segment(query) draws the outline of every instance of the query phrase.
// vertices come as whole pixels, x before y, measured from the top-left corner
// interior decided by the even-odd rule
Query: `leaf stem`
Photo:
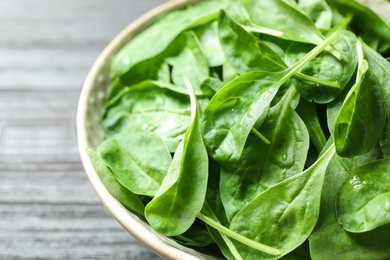
[[[261,33],[274,36],[279,37],[283,35],[283,32],[276,30],[264,27],[263,27],[256,25],[250,26],[241,24],[242,27],[246,30],[252,32]]]
[[[221,236],[221,237],[227,246],[232,255],[233,255],[234,259],[239,260],[244,260],[231,240],[224,234],[217,230]],[[218,223],[220,223],[217,217],[206,200],[204,206],[202,210],[203,211]]]
[[[296,78],[302,80],[307,81],[321,85],[330,87],[335,88],[340,88],[340,86],[339,82],[334,81],[330,81],[314,77],[303,74],[298,72],[293,76]]]
[[[271,142],[263,135],[259,132],[256,128],[252,127],[251,131],[258,137],[266,144],[269,145]]]
[[[191,83],[188,78],[183,76],[183,78],[184,82],[189,94],[191,107],[190,126],[194,121],[196,116],[197,110],[197,101],[196,96],[194,92],[194,90]]]
[[[197,217],[208,225],[214,228],[220,232],[234,239],[235,240],[255,249],[268,254],[276,256],[280,255],[280,251],[277,249],[260,243],[243,236],[229,229],[217,222],[212,219],[201,213],[200,212],[197,216]]]
[[[338,33],[336,32],[334,33],[333,33],[328,37],[320,44],[318,45],[307,54],[300,60],[289,68],[288,67],[286,75],[281,79],[282,84],[283,83],[284,83],[296,73],[305,65],[309,62],[319,54],[325,49],[338,37]]]

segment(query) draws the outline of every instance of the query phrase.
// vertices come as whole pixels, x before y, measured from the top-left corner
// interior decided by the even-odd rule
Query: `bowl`
[[[160,235],[156,232],[142,219],[130,212],[109,193],[94,168],[86,150],[87,147],[96,148],[104,138],[105,136],[100,126],[100,121],[104,111],[107,89],[112,79],[110,72],[110,63],[117,52],[130,40],[144,29],[155,19],[160,15],[171,10],[177,9],[186,5],[202,1],[203,0],[172,0],[148,12],[132,23],[116,36],[104,50],[100,55],[94,64],[89,73],[84,84],[79,101],[77,115],[77,126],[78,144],[82,162],[89,180],[103,203],[117,221],[135,238],[164,259],[218,259],[213,254],[196,250],[182,245],[164,236]],[[383,9],[377,7],[385,1],[367,1],[373,7],[388,16],[388,12]],[[389,4],[384,6],[389,9]]]
[[[100,179],[89,158],[86,151],[87,147],[95,148],[104,139],[104,134],[99,125],[101,117],[104,111],[104,101],[108,86],[111,79],[109,69],[109,65],[113,57],[118,51],[127,42],[150,24],[150,22],[163,13],[198,1],[190,0],[174,0],[166,3],[148,12],[132,23],[116,36],[104,50],[95,62],[88,75],[83,86],[79,101],[77,115],[77,126],[78,144],[83,165],[87,175],[92,185],[105,206],[119,223],[134,237],[164,259],[214,259],[211,255],[206,254],[181,245],[170,239],[158,234],[144,221],[130,212],[124,207],[109,193]]]

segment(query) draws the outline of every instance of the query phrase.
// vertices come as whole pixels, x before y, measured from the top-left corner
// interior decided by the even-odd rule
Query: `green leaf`
[[[287,68],[282,59],[271,49],[265,44],[247,31],[234,21],[223,11],[221,10],[218,21],[218,35],[224,52],[229,63],[233,65],[237,72],[241,74],[253,71],[280,71]]]
[[[201,48],[205,55],[208,62],[208,67],[215,67],[222,66],[224,61],[224,53],[221,46],[218,36],[218,25],[217,21],[215,21],[195,29],[194,30],[200,42]]]
[[[208,104],[203,115],[203,137],[210,156],[219,163],[228,165],[236,162],[240,157],[248,136],[256,122],[271,103],[280,87],[298,71],[303,66],[330,44],[337,35],[333,35],[315,48],[299,61],[288,69],[281,72],[249,72],[238,77],[226,85],[219,91],[215,94]]]
[[[167,53],[173,53],[166,58],[167,63],[172,66],[171,74],[173,83],[177,86],[185,88],[185,84],[183,78],[184,77],[188,78],[196,93],[201,93],[200,89],[200,85],[203,80],[209,77],[209,69],[207,60],[203,53],[197,38],[195,34],[191,31],[186,31],[179,36],[168,48]]]
[[[126,188],[117,180],[112,172],[105,164],[100,157],[97,152],[92,149],[87,148],[87,152],[90,159],[95,169],[104,185],[110,194],[123,205],[130,210],[142,216],[144,215],[144,209],[145,207],[138,196],[131,192]]]
[[[171,152],[175,151],[178,144],[181,140],[188,127],[190,119],[190,104],[188,94],[178,92],[182,91],[168,84],[154,81],[145,81],[133,87],[126,89],[107,104],[105,113],[102,122],[103,128],[109,137],[117,133],[132,131],[142,131],[153,132],[161,137],[167,144]]]
[[[343,30],[339,32],[340,36],[332,44],[335,48],[343,53],[341,61],[328,52],[323,52],[302,68],[301,73],[306,75],[324,80],[331,81],[339,83],[339,88],[325,88],[315,82],[300,81],[297,87],[302,97],[309,101],[313,101],[317,103],[328,103],[335,99],[340,94],[355,72],[357,64],[356,49],[356,36],[350,32]],[[310,50],[311,46],[299,43],[293,43],[287,48],[286,53],[285,60],[288,65],[292,65]]]
[[[239,161],[232,166],[221,170],[221,184],[220,182],[221,195],[228,217],[231,220],[237,212],[256,197],[262,192],[281,181],[301,172],[304,168],[309,144],[309,136],[304,124],[295,111],[291,108],[290,103],[296,90],[292,87],[282,100],[274,107],[272,107],[260,131],[271,143],[267,145],[255,136],[249,136],[241,157]]]
[[[250,72],[239,77],[227,84],[213,96],[205,110],[203,116],[203,136],[205,144],[211,157],[219,163],[225,163],[236,162],[240,157],[247,138],[253,126],[271,102],[281,84],[277,80],[283,77],[285,73]]]
[[[384,52],[390,49],[390,21],[388,17],[384,18],[377,12],[375,12],[366,5],[358,2],[359,1],[341,0],[328,0],[330,5],[336,7],[338,11],[345,15],[349,14],[353,14],[352,29],[357,35],[362,37],[364,42],[365,42],[376,49],[380,52]],[[377,6],[381,1],[369,1],[367,2]]]
[[[299,0],[298,4],[307,15],[314,21],[317,28],[329,30],[331,28],[332,22],[332,11],[331,9],[325,0]]]
[[[201,221],[200,220],[196,220],[192,226],[184,233],[181,235],[176,236],[172,237],[172,238],[181,244],[192,247],[205,247],[207,246],[215,243],[208,231],[208,227]]]
[[[153,57],[149,59],[136,64],[125,74],[120,77],[122,84],[128,86],[132,86],[137,84],[145,80],[152,80],[165,82],[169,83],[171,81],[170,70],[169,65],[165,61],[163,55]]]
[[[225,84],[220,80],[216,78],[212,77],[206,79],[201,83],[200,88],[203,94],[211,98],[214,94],[220,90]]]
[[[318,154],[322,151],[326,143],[326,138],[319,119],[316,109],[315,103],[309,102],[303,99],[301,99],[298,106],[296,110],[299,115],[302,119],[308,130],[309,136],[310,136],[310,140],[313,144]]]
[[[107,166],[112,170],[117,180],[125,187],[135,194],[153,197],[159,188],[172,162],[172,158],[168,149],[164,142],[157,135],[150,132],[127,132],[127,133],[115,135],[105,140],[98,146],[97,151],[99,155]]]
[[[353,232],[365,232],[376,228],[390,222],[390,159],[382,159],[384,160],[372,161],[357,168],[350,172],[349,176],[345,181],[338,194],[337,207],[337,214],[339,222],[346,231]]]
[[[338,156],[334,156],[330,162],[325,176],[325,180],[321,198],[321,209],[319,218],[315,229],[309,238],[310,250],[312,259],[344,259],[348,260],[365,259],[390,259],[389,243],[390,239],[390,224],[385,225],[374,230],[362,233],[352,233],[345,231],[339,223],[337,219],[335,208],[337,198],[337,194],[349,174]],[[359,164],[363,161],[357,160]],[[342,159],[346,161],[351,159]]]
[[[179,235],[187,231],[194,222],[197,215],[201,210],[204,202],[206,193],[208,176],[208,159],[207,152],[202,139],[200,128],[200,121],[194,93],[190,93],[192,110],[191,111],[191,123],[183,139],[176,150],[172,163],[156,195],[149,204],[145,207],[145,215],[148,222],[156,231],[164,235],[169,236]]]
[[[253,240],[279,249],[281,255],[276,257],[253,250],[241,244],[235,244],[245,259],[276,259],[292,251],[303,243],[309,236],[316,224],[320,209],[320,205],[321,191],[327,166],[334,153],[334,146],[332,145],[312,166],[303,172],[285,180],[266,190],[248,204],[240,211],[236,215],[231,222],[230,229]]]
[[[243,1],[249,3],[244,4],[248,12],[250,17],[254,24],[281,32],[283,34],[277,37],[293,41],[316,44],[320,44],[324,38],[313,22],[301,9],[297,4],[292,1],[278,0],[252,0],[250,1]]]
[[[192,6],[189,8],[172,11],[160,18],[153,24],[137,35],[122,48],[114,58],[111,66],[111,70],[115,75],[119,76],[123,75],[131,69],[134,65],[156,56],[163,52],[174,39],[183,31],[194,26],[198,26],[214,19],[221,8],[222,8],[227,4],[223,1],[212,0],[208,1],[205,1]]]
[[[358,52],[359,62],[356,82],[349,92],[339,113],[336,122],[334,130],[334,139],[337,153],[341,156],[346,157],[350,157],[363,154],[371,150],[378,141],[384,127],[386,118],[385,109],[385,105],[379,89],[378,82],[375,76],[368,67],[367,61],[363,60],[363,50],[359,42]]]
[[[235,69],[238,74],[242,74],[253,71],[273,71],[271,72],[281,71],[288,68],[281,57],[270,47],[269,48],[270,43],[267,44],[257,38],[247,31],[228,16],[225,12],[221,11],[218,21],[219,27],[219,38],[227,60]],[[298,79],[308,81],[317,84],[326,85],[321,88],[330,87],[334,92],[333,88],[339,88],[339,85],[335,82],[325,81],[317,77],[311,77],[298,72],[293,76]]]
[[[370,69],[377,79],[382,96],[384,100],[386,109],[386,122],[381,139],[380,140],[380,145],[382,149],[383,153],[386,158],[390,158],[390,138],[388,138],[390,135],[390,82],[390,62],[384,58],[379,54],[363,43],[363,48],[365,56],[368,62]]]

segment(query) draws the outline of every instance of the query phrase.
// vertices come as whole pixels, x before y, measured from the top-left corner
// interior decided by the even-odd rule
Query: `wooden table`
[[[0,259],[160,259],[130,236],[113,218],[104,207],[87,179],[79,158],[76,142],[76,130],[75,121],[78,98],[84,80],[95,59],[110,40],[129,23],[148,10],[166,1],[163,0],[41,0],[0,0],[0,113],[1,127],[0,160]]]

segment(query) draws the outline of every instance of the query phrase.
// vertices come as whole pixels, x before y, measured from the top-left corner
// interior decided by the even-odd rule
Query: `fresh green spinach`
[[[149,223],[152,228],[181,244],[232,259],[389,259],[390,223],[390,84],[390,22],[359,2],[344,0],[211,0],[188,3],[157,18],[146,27],[133,33],[128,42],[120,48],[110,64],[112,79],[109,84],[101,125],[106,137],[97,147],[87,149],[93,166],[110,194],[127,209]]]

